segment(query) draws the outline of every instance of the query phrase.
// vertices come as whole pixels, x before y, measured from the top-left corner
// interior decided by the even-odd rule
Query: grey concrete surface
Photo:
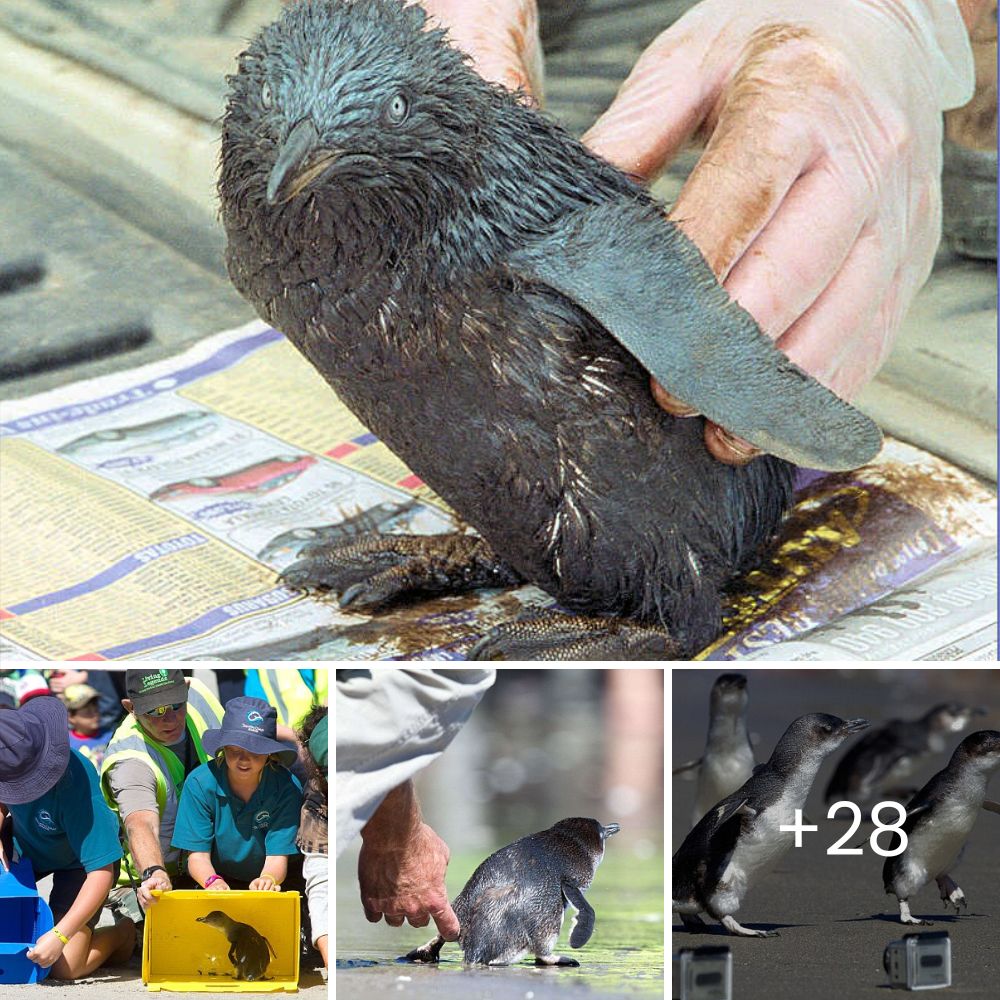
[[[846,819],[827,820],[821,794],[843,750],[825,762],[806,805],[808,818],[820,831],[803,835],[803,847],[790,849],[765,880],[750,891],[737,919],[747,927],[777,929],[781,937],[765,939],[732,938],[713,922],[711,934],[687,934],[675,914],[670,949],[727,944],[733,952],[735,1000],[867,1000],[890,995],[881,957],[886,944],[914,930],[948,931],[952,941],[953,987],[936,994],[953,1000],[996,1000],[1000,988],[1000,816],[982,811],[953,875],[968,897],[968,909],[959,916],[946,914],[933,883],[910,898],[913,914],[935,922],[932,928],[907,928],[899,923],[895,898],[884,894],[881,879],[882,860],[866,844],[863,856],[826,856],[826,850],[850,828]],[[949,752],[970,730],[1000,727],[1000,673],[995,669],[962,671],[898,669],[820,670],[743,670],[748,676],[750,730],[760,738],[755,747],[757,761],[765,760],[788,723],[802,713],[817,711],[875,720],[917,716],[937,702],[951,700],[990,707],[990,714],[977,717],[971,729],[949,740]],[[673,761],[677,763],[700,756],[704,746],[710,686],[720,670],[673,670]],[[676,851],[687,832],[696,784],[674,778],[672,801],[672,849]],[[913,778],[920,786],[947,762],[947,754],[931,759]],[[866,823],[846,846],[852,846],[873,828]],[[1000,799],[1000,776],[990,785],[990,798]]]

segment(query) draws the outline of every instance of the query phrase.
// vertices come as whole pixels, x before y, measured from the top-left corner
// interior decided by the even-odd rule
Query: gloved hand
[[[544,83],[542,52],[539,38],[536,0],[420,0],[421,5],[437,25],[448,29],[450,42],[473,58],[476,71],[487,80],[501,84],[511,90],[523,89],[538,105],[542,104]]]
[[[967,34],[954,0],[762,0],[703,0],[645,50],[612,105],[583,139],[596,152],[630,173],[651,182],[678,150],[696,132],[708,143],[670,215],[699,247],[727,290],[795,362],[847,399],[852,397],[881,367],[908,306],[930,271],[940,232],[941,111],[966,102],[974,85]],[[484,0],[489,16],[472,16],[463,0],[423,0],[487,76],[504,82],[530,80],[536,45],[515,27],[533,5],[529,0]],[[747,443],[708,423],[705,442],[714,455],[726,462],[743,463],[757,453]],[[653,383],[655,399],[671,413],[694,412]]]
[[[703,133],[708,143],[670,215],[702,251],[726,289],[795,362],[845,398],[851,398],[882,365],[908,306],[930,271],[940,231],[941,111],[969,99],[971,83],[967,36],[955,4],[946,0],[758,0],[705,0],[655,40],[639,60],[612,105],[583,139],[591,148],[625,170],[651,180],[692,133]],[[744,462],[755,453],[748,444],[709,423],[705,444],[722,461]],[[691,412],[654,383],[656,400],[671,412]]]

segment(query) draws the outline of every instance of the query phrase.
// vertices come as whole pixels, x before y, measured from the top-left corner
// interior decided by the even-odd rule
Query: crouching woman
[[[96,929],[102,906],[117,877],[122,856],[117,818],[104,801],[95,767],[69,745],[67,709],[53,696],[36,697],[16,711],[0,711],[0,801],[9,815],[5,822],[0,859],[6,866],[12,858],[11,845],[32,864],[36,881],[52,873],[53,881],[49,902],[55,924],[26,951],[27,958],[43,968],[51,968],[52,979],[71,980],[86,976],[104,964],[125,964],[132,955],[136,939],[135,923],[124,917],[115,926]]]
[[[188,852],[188,875],[210,892],[232,889],[278,891],[289,877],[292,858],[290,887],[301,888],[301,858],[295,844],[302,794],[300,783],[289,771],[297,751],[276,740],[276,710],[261,699],[238,697],[227,703],[221,729],[207,730],[202,736],[203,747],[214,758],[192,771],[183,785],[171,846]]]

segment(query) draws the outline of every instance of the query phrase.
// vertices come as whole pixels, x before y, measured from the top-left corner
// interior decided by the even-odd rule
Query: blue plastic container
[[[49,904],[38,895],[31,861],[22,858],[8,870],[0,864],[0,983],[21,984],[36,983],[45,979],[50,970],[39,966],[27,959],[26,954],[42,934],[53,928],[54,924]]]

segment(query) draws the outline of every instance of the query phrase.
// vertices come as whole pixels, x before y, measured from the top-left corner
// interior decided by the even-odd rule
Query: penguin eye
[[[260,94],[261,104],[266,109],[271,109],[273,101],[272,91],[269,83],[266,80],[262,85]]]
[[[386,106],[385,113],[387,119],[391,124],[398,125],[406,118],[409,108],[408,102],[405,96],[401,93],[396,93],[390,100]]]

